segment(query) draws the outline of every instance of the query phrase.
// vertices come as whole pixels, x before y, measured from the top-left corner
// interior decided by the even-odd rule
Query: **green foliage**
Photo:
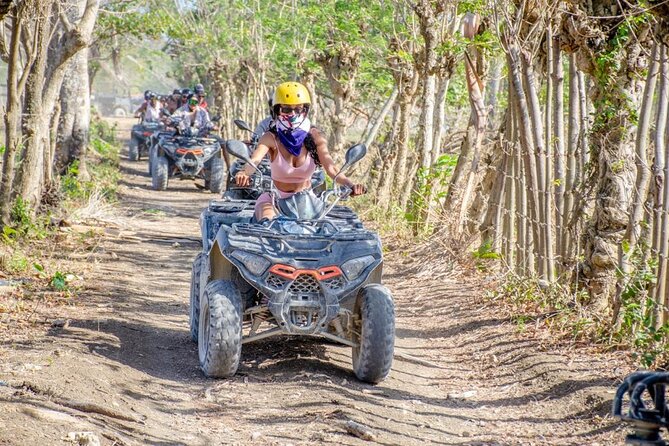
[[[518,322],[519,329],[526,329],[526,322],[530,319],[538,321],[536,326],[545,326],[560,334],[573,340],[586,340],[604,347],[629,348],[642,367],[669,367],[669,322],[659,326],[655,316],[662,311],[653,299],[650,292],[657,279],[655,275],[658,263],[654,260],[647,260],[643,254],[647,247],[639,244],[631,257],[632,273],[626,278],[621,296],[618,324],[612,326],[610,320],[594,318],[588,307],[581,304],[589,302],[589,297],[585,289],[574,289],[574,284],[542,283],[536,280],[509,275],[506,279],[491,295],[491,299],[502,299],[512,306],[512,319]],[[629,245],[622,247],[625,252],[629,252]]]
[[[45,215],[39,218],[33,216],[28,202],[19,196],[14,203],[10,212],[10,224],[3,226],[1,235],[4,243],[11,244],[22,239],[44,239],[48,234],[47,226],[48,226],[49,215]]]
[[[472,252],[472,256],[476,261],[476,266],[479,271],[486,271],[488,268],[491,260],[498,260],[502,257],[500,254],[494,251],[491,240],[485,240],[476,250]]]
[[[6,151],[6,147],[4,145],[0,145],[0,155],[4,155],[5,151]]]
[[[14,251],[7,262],[7,269],[10,274],[19,274],[23,273],[27,271],[29,266],[29,262],[26,256],[22,252],[18,251]]]
[[[66,291],[68,288],[68,282],[66,274],[58,271],[50,278],[49,284],[54,290],[59,291]]]
[[[646,260],[642,253],[648,247],[640,245],[630,257],[634,268],[631,274],[625,281],[625,286],[621,294],[620,323],[612,334],[612,338],[621,343],[631,343],[635,351],[635,355],[643,367],[661,366],[666,367],[669,360],[669,322],[659,326],[655,318],[662,310],[653,299],[649,292],[656,283],[657,261],[651,258]],[[622,247],[625,252],[629,251],[629,245]]]
[[[120,144],[115,137],[115,128],[99,118],[91,121],[90,144],[91,151],[89,153],[87,168],[91,178],[87,181],[80,179],[79,162],[75,160],[60,178],[60,189],[70,202],[81,202],[88,199],[94,193],[101,193],[107,200],[115,200],[117,185],[121,175],[119,170],[120,154]]]

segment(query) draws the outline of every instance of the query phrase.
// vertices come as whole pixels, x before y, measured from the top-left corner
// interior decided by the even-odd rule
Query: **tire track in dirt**
[[[0,338],[0,429],[0,445],[64,444],[68,432],[90,430],[101,436],[102,444],[200,445],[221,444],[293,445],[312,444],[356,445],[369,443],[346,433],[345,422],[351,419],[374,430],[377,445],[622,444],[623,434],[605,417],[615,381],[627,372],[620,357],[583,351],[546,351],[539,340],[518,334],[515,326],[482,301],[480,283],[408,275],[405,267],[421,261],[396,252],[387,259],[385,281],[395,296],[397,311],[397,353],[390,378],[375,387],[356,381],[351,369],[350,348],[312,339],[275,338],[244,346],[238,375],[228,380],[206,380],[198,369],[197,349],[188,333],[188,298],[191,262],[199,250],[198,215],[213,195],[197,190],[190,181],[171,181],[166,192],[152,192],[145,162],[131,163],[124,159],[118,223],[90,259],[92,272],[87,278],[88,286],[74,305],[51,309],[43,315],[46,320],[69,319],[68,325],[57,324]],[[57,403],[64,399],[94,404],[112,410],[112,415],[78,410]],[[131,120],[122,120],[120,130],[127,134]],[[134,418],[134,422],[113,417],[114,413]]]

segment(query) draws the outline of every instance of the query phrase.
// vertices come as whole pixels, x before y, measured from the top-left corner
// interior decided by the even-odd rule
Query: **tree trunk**
[[[541,237],[541,227],[539,221],[540,207],[538,179],[535,153],[533,149],[535,141],[532,129],[532,123],[521,77],[521,64],[519,50],[516,44],[509,44],[509,59],[510,76],[513,84],[516,110],[518,118],[519,138],[523,154],[523,167],[525,175],[525,187],[527,199],[527,211],[526,218],[530,220],[531,234],[529,230],[525,241],[529,245],[528,241],[530,234],[536,256],[543,256],[544,254],[539,248],[539,241]],[[532,272],[534,266],[528,265]]]
[[[630,274],[632,270],[631,259],[639,239],[641,229],[639,225],[644,213],[644,205],[647,195],[650,176],[650,170],[648,166],[647,142],[651,119],[655,89],[659,69],[657,44],[654,44],[651,52],[650,61],[639,118],[635,149],[636,178],[631,209],[626,231],[623,238],[624,242],[618,246],[618,265],[620,272],[616,285],[616,292],[613,304],[613,323],[617,323],[620,306],[622,302],[622,295],[628,283],[631,279]],[[660,102],[659,107],[667,107]]]
[[[396,86],[392,91],[390,97],[388,98],[365,139],[364,143],[368,148],[372,145],[381,126],[385,120],[388,114],[394,105],[398,95],[398,90]]]
[[[589,223],[585,237],[585,260],[583,266],[583,273],[587,282],[591,306],[594,311],[602,316],[609,314],[616,282],[615,277],[617,252],[627,227],[635,174],[635,144],[636,112],[639,100],[638,67],[623,63],[619,68],[614,65],[604,69],[599,78],[607,81],[597,81],[594,86],[595,121],[590,136],[591,157],[596,157],[599,180],[597,185],[594,213]],[[640,48],[632,48],[624,60],[633,62],[632,52],[640,51]]]
[[[555,217],[556,251],[561,269],[564,264],[564,260],[563,256],[565,249],[564,245],[566,232],[563,225],[564,215],[565,171],[564,160],[565,156],[564,105],[564,80],[563,63],[560,48],[560,42],[559,37],[555,37],[552,42],[553,48],[553,86],[554,90],[553,101],[553,137],[555,160],[555,169],[554,173],[555,189],[555,197],[554,201],[556,210]]]
[[[16,157],[21,141],[19,128],[21,116],[21,95],[25,85],[21,86],[19,61],[20,57],[20,37],[23,31],[22,7],[18,9],[12,20],[12,31],[9,51],[10,59],[8,66],[6,112],[4,117],[5,129],[5,152],[3,156],[2,173],[2,181],[0,185],[0,226],[10,225],[10,214],[12,206],[13,187]],[[26,72],[24,68],[24,76]]]
[[[667,260],[667,250],[665,245],[669,228],[669,199],[666,180],[669,176],[667,169],[669,156],[666,132],[669,118],[668,112],[669,94],[669,59],[667,45],[661,45],[658,52],[660,56],[660,88],[658,96],[658,110],[656,118],[655,154],[652,166],[653,181],[652,185],[654,198],[653,215],[653,236],[651,252],[658,262],[657,277],[657,284],[654,288],[654,299],[657,308],[663,308],[660,319],[656,317],[656,326],[661,326],[669,321],[669,316],[667,312],[669,284],[669,274]]]
[[[393,108],[393,116],[390,135],[387,139],[386,144],[389,148],[384,151],[385,156],[382,156],[383,163],[381,168],[376,203],[386,209],[390,209],[390,199],[394,177],[395,177],[397,157],[397,149],[395,145],[396,137],[399,127],[401,110],[397,102]]]
[[[529,116],[532,124],[532,139],[535,149],[534,153],[538,188],[538,207],[536,217],[540,229],[539,238],[535,238],[539,274],[541,278],[553,282],[553,274],[552,231],[552,224],[549,195],[546,190],[546,150],[544,138],[544,132],[538,96],[532,63],[527,53],[522,53],[523,83],[527,100]]]
[[[577,175],[577,149],[579,142],[579,136],[581,123],[581,119],[579,103],[578,79],[576,69],[575,55],[569,55],[569,99],[568,114],[569,118],[568,139],[566,163],[566,172],[564,190],[564,203],[562,215],[562,228],[563,232],[562,247],[560,254],[561,260],[569,265],[572,261],[573,249],[572,244],[573,240],[572,233],[575,229],[570,226],[574,213],[574,190],[579,177]]]
[[[86,152],[89,140],[90,116],[90,93],[88,89],[88,50],[84,49],[75,56],[71,60],[60,91],[61,116],[58,134],[58,148],[56,154],[56,169],[61,173],[76,160],[79,162],[79,176],[83,179],[88,179],[89,175],[86,166]]]
[[[326,51],[318,55],[316,59],[323,69],[333,95],[334,113],[330,121],[331,130],[329,140],[329,148],[335,160],[343,158],[343,149],[346,139],[346,131],[352,123],[349,112],[355,93],[355,81],[360,62],[360,53],[359,48],[339,41],[336,45],[330,45]]]
[[[436,96],[436,105],[434,117],[434,135],[433,144],[434,148],[433,153],[433,157],[431,163],[434,164],[442,153],[443,128],[445,121],[445,101],[450,81],[450,72],[447,77],[439,77],[438,88]]]
[[[471,61],[470,57],[466,53],[465,64],[465,72],[469,96],[471,111],[470,119],[465,138],[462,144],[462,149],[449,184],[449,188],[444,205],[445,212],[457,214],[456,227],[458,232],[464,231],[466,217],[477,177],[481,146],[485,135],[486,121],[486,111],[483,96],[483,86],[476,72],[476,68]]]
[[[27,118],[25,124],[27,138],[26,143],[25,156],[20,174],[16,181],[15,190],[34,208],[39,202],[43,190],[44,166],[44,157],[49,148],[49,129],[50,119],[65,73],[69,60],[88,45],[96,19],[99,4],[98,0],[77,0],[85,5],[81,18],[76,26],[62,23],[53,8],[57,6],[55,2],[44,2],[42,9],[38,10],[35,30],[36,58],[29,75],[26,93],[26,104]],[[55,26],[63,26],[65,30],[61,36],[54,32]],[[52,49],[49,53],[50,42]]]

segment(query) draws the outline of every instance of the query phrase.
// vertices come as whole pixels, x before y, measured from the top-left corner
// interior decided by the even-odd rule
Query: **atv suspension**
[[[667,419],[668,409],[666,402],[666,386],[669,382],[669,373],[653,372],[635,372],[628,376],[618,388],[613,403],[613,415],[623,421],[630,424],[634,428],[634,432],[626,436],[625,444],[640,446],[666,446],[666,442],[661,437],[661,428],[669,429],[669,420]],[[623,415],[622,408],[626,393],[629,398],[629,407],[627,413]]]

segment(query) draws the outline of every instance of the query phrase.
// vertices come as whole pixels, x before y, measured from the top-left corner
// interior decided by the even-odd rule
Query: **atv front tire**
[[[131,161],[138,161],[139,157],[139,149],[138,142],[134,137],[130,140],[128,148],[128,159]]]
[[[224,177],[224,166],[223,159],[217,156],[210,160],[208,179],[205,182],[205,187],[213,193],[217,194],[221,193],[223,189]]]
[[[359,322],[353,331],[359,333],[353,336],[359,344],[358,348],[353,348],[352,355],[352,362],[355,375],[360,381],[376,384],[387,377],[391,369],[394,352],[395,326],[394,305],[391,294],[387,288],[377,284],[371,284],[362,289],[358,297],[354,310],[354,314]]]
[[[242,323],[242,303],[239,291],[231,281],[223,280],[216,280],[207,285],[202,296],[200,314],[198,340],[198,349],[200,366],[205,375],[209,377],[221,378],[233,376],[237,371],[241,357]]]
[[[168,159],[164,156],[156,155],[153,160],[151,172],[152,176],[152,186],[154,190],[166,190],[168,183],[168,175],[169,163]]]
[[[155,155],[154,153],[155,151],[153,147],[151,147],[149,148],[148,159],[148,174],[151,175],[152,175],[152,166]]]
[[[190,334],[191,338],[194,342],[198,342],[199,321],[200,313],[200,278],[202,267],[202,259],[203,255],[201,252],[195,259],[192,266],[190,297],[190,310],[189,314]]]

